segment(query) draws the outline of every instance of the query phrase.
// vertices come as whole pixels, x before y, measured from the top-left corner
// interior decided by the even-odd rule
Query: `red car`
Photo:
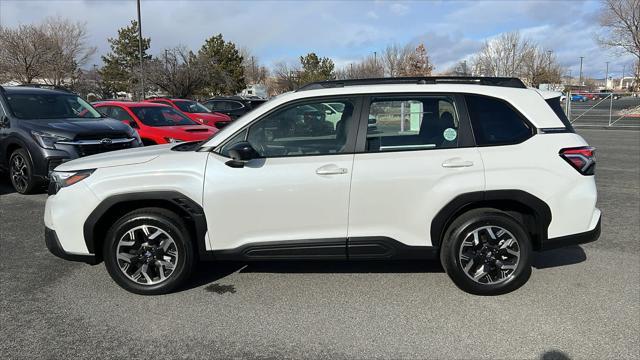
[[[134,102],[106,101],[95,104],[94,107],[105,116],[115,119],[120,120],[125,123],[136,129],[144,145],[151,145],[168,143],[180,141],[197,141],[206,139],[210,137],[218,131],[218,129],[195,122],[180,112],[169,106],[147,102]]]
[[[146,102],[158,103],[168,105],[181,112],[193,120],[203,124],[215,127],[220,129],[228,124],[232,121],[231,117],[225,114],[210,111],[207,107],[195,101],[186,99],[153,98],[143,100]]]

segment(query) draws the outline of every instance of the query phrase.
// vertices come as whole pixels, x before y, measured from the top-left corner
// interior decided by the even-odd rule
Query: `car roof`
[[[44,88],[39,87],[21,86],[5,86],[1,88],[3,88],[5,93],[10,95],[11,94],[48,94],[69,95],[77,95],[67,91],[54,89]]]
[[[273,98],[255,110],[254,116],[243,118],[228,125],[220,131],[220,135],[212,138],[205,146],[216,146],[226,138],[225,134],[232,133],[243,127],[249,121],[281,105],[292,101],[323,97],[330,97],[337,96],[346,97],[350,95],[357,96],[376,96],[417,95],[421,96],[456,94],[486,96],[506,101],[517,110],[524,115],[538,128],[546,128],[561,127],[562,123],[550,107],[545,103],[542,95],[534,89],[471,84],[442,83],[434,84],[391,84],[357,85],[327,88],[317,88],[285,93]]]

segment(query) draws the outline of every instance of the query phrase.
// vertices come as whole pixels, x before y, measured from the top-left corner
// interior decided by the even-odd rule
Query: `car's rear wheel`
[[[115,223],[108,232],[104,245],[103,253],[106,267],[113,280],[126,290],[136,293],[146,295],[162,294],[170,292],[185,282],[192,270],[194,262],[193,248],[188,236],[188,232],[182,220],[173,212],[160,208],[144,208],[126,214]]]
[[[33,167],[28,152],[23,149],[16,149],[11,155],[9,161],[9,174],[12,185],[16,191],[21,194],[27,194],[32,193],[37,186],[38,183],[33,175]]]
[[[493,209],[477,209],[465,213],[452,222],[445,234],[443,245],[441,251],[441,262],[447,273],[457,286],[467,292],[479,295],[494,295],[506,293],[514,290],[526,283],[531,273],[531,243],[528,235],[521,223],[507,213]]]

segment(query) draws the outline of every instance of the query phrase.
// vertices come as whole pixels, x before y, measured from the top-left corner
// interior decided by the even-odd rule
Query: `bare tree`
[[[274,64],[273,72],[273,82],[270,86],[275,93],[281,93],[297,89],[300,85],[300,73],[301,69],[297,64],[293,65],[283,61]]]
[[[78,75],[77,73],[80,67],[86,64],[87,62],[95,52],[97,48],[87,45],[88,37],[86,24],[78,22],[72,22],[68,20],[60,18],[47,18],[43,24],[42,29],[48,39],[50,46],[49,52],[45,66],[43,70],[43,77],[46,82],[52,85],[61,85],[66,82],[71,82],[73,77]]]
[[[381,59],[384,69],[385,76],[394,77],[400,76],[407,65],[408,59],[413,51],[413,47],[409,44],[402,46],[397,44],[393,44],[386,47],[382,54]]]
[[[525,57],[530,55],[533,47],[531,43],[528,39],[523,39],[518,32],[511,32],[502,34],[496,38],[487,41],[473,59],[474,74],[488,76],[522,77],[524,70],[524,66]]]
[[[607,47],[619,48],[633,55],[640,61],[640,0],[604,0],[600,22],[603,27],[604,32],[597,37],[601,44]]]
[[[435,68],[431,62],[424,44],[419,44],[414,51],[410,52],[407,57],[404,67],[400,71],[400,75],[405,76],[430,76]]]
[[[154,85],[175,97],[186,98],[192,97],[196,93],[203,89],[207,82],[208,78],[206,74],[206,66],[201,58],[183,46],[179,46],[174,48],[165,50],[160,56],[153,59],[148,62],[146,73],[149,82]]]
[[[49,38],[41,25],[21,25],[15,28],[0,27],[0,70],[5,76],[6,80],[16,80],[23,83],[32,83],[34,79],[39,78],[44,75],[45,69],[48,64],[52,46]]]
[[[471,76],[473,72],[471,67],[468,63],[467,60],[462,60],[457,63],[451,67],[443,73],[444,75],[455,76]]]
[[[603,0],[602,12],[600,23],[603,27],[603,32],[597,36],[597,39],[603,47],[616,48],[636,56],[636,62],[635,81],[636,87],[640,86],[640,0]]]
[[[523,67],[521,71],[521,78],[532,87],[537,87],[541,84],[557,84],[561,82],[562,73],[564,72],[562,67],[558,62],[552,51],[547,50],[533,45],[526,54],[523,54]]]
[[[242,47],[239,51],[241,56],[243,57],[242,65],[244,68],[245,84],[265,84],[267,79],[269,75],[269,71],[267,67],[260,64],[258,57],[252,54],[248,48]]]
[[[384,77],[384,66],[382,61],[371,55],[358,62],[349,64],[338,72],[336,74],[336,78],[343,79],[353,79],[376,78]]]

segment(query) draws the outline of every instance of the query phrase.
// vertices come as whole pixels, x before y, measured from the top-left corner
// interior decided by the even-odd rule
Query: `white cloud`
[[[366,13],[366,15],[367,17],[373,19],[378,19],[379,17],[377,13],[375,11],[371,10]]]
[[[393,14],[401,16],[407,14],[409,10],[409,6],[405,4],[399,3],[394,3],[389,6],[389,9]]]

